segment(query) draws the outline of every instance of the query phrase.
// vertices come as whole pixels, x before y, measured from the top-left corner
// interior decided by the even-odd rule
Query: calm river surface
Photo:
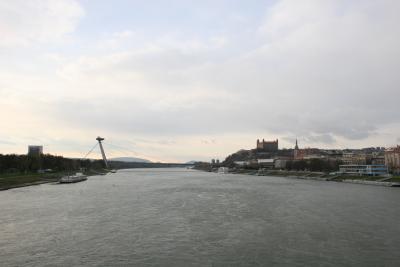
[[[0,266],[7,266],[400,266],[400,189],[329,182],[309,181],[281,178],[209,173],[182,169],[138,169],[134,170],[122,170],[115,174],[90,177],[88,181],[69,185],[49,184],[16,189],[0,192]]]

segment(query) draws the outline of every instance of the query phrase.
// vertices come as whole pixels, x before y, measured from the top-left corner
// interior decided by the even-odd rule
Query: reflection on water
[[[400,226],[400,189],[393,188],[253,176],[216,174],[180,169],[139,169],[120,171],[115,174],[91,177],[86,182],[64,185],[41,185],[0,192],[0,259],[3,266],[116,266],[120,265],[143,266],[363,266],[400,266]]]

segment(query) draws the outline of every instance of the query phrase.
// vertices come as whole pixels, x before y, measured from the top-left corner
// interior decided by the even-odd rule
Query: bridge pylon
[[[105,139],[99,136],[95,139],[98,141],[102,156],[104,163],[106,168],[108,169],[108,163],[104,150],[102,143],[103,139],[104,141]]]

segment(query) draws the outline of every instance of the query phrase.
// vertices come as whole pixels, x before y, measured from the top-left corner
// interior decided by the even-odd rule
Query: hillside
[[[145,163],[150,163],[152,162],[146,159],[139,158],[133,157],[115,157],[117,158],[112,158],[108,160],[111,161],[126,162],[130,162]]]

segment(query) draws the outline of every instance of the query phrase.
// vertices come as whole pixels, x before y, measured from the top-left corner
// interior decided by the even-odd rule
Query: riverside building
[[[299,148],[297,138],[296,141],[295,147],[293,153],[293,158],[296,160],[310,159],[317,158],[325,158],[321,155],[321,151],[319,149],[315,148],[307,148],[301,149]]]
[[[395,147],[391,148],[385,150],[385,155],[384,155],[386,167],[387,165],[389,169],[392,172],[397,174],[400,173],[400,146]]]
[[[38,157],[42,155],[43,153],[43,146],[31,145],[29,145],[28,148],[28,155],[31,156],[36,156]]]
[[[352,164],[354,165],[340,165],[339,168],[339,172],[343,174],[358,175],[363,176],[361,175],[376,176],[384,175],[388,174],[388,170],[387,166],[383,165],[358,165]]]
[[[342,160],[343,164],[348,165],[366,165],[367,163],[367,155],[364,153],[345,152],[344,151],[342,158]]]

